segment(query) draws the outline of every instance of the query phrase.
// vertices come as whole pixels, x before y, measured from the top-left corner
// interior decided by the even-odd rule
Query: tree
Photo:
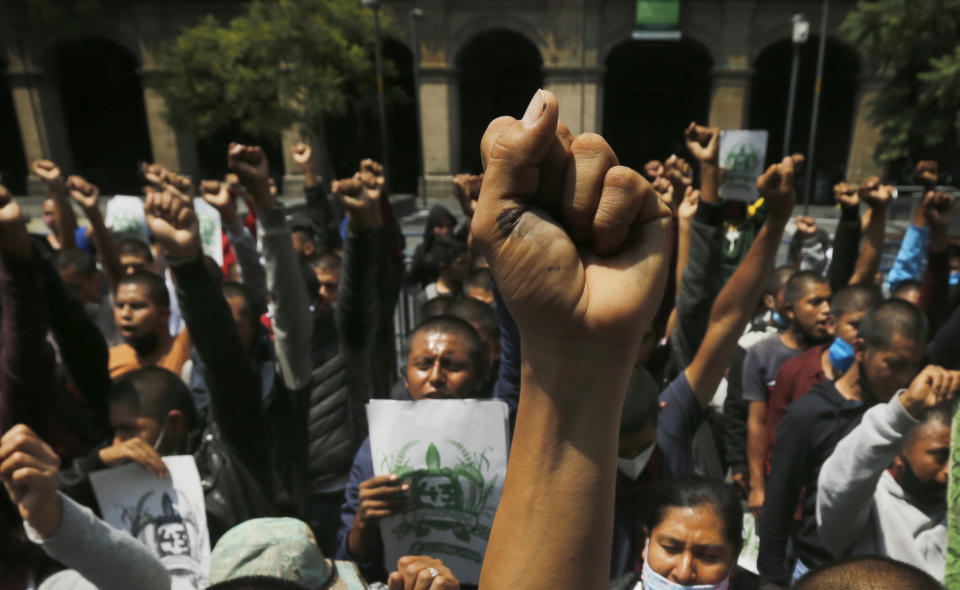
[[[168,118],[174,126],[190,130],[201,138],[211,137],[230,128],[255,137],[275,136],[293,125],[300,125],[303,131],[312,136],[320,152],[322,171],[328,175],[330,168],[325,148],[324,118],[343,114],[356,105],[369,109],[376,104],[375,70],[372,53],[374,34],[373,14],[357,0],[256,0],[248,5],[245,13],[222,25],[212,16],[206,17],[168,44],[162,54],[167,71],[159,87],[168,104]],[[393,20],[388,12],[381,11],[382,27],[388,33],[394,29]]]
[[[882,163],[941,156],[946,152],[955,152],[960,129],[960,54],[957,48],[957,40],[960,36],[960,0],[860,0],[856,8],[849,13],[841,29],[867,59],[868,66],[891,76],[871,106],[871,120],[881,128],[882,138],[875,155]]]

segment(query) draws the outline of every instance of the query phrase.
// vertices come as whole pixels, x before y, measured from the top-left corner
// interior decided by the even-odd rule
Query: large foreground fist
[[[61,520],[61,506],[57,493],[60,461],[52,449],[27,426],[20,423],[7,431],[0,440],[0,477],[12,502],[16,505],[22,518],[30,524],[44,537],[48,536],[56,530]]]
[[[659,305],[665,286],[667,257],[666,229],[671,215],[646,180],[630,168],[619,166],[615,154],[600,136],[588,133],[572,139],[566,127],[558,121],[558,103],[551,92],[537,91],[522,120],[502,116],[489,124],[480,146],[486,170],[471,230],[490,265],[498,286],[519,327],[525,350],[530,342],[534,350],[551,349],[582,356],[605,356],[609,352],[632,354]]]
[[[183,199],[173,191],[166,190],[162,192],[152,192],[148,194],[144,206],[147,224],[151,232],[165,251],[168,258],[181,260],[193,258],[201,252],[198,221],[190,200]]]

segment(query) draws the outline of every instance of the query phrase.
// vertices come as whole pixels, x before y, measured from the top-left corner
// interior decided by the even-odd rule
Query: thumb
[[[550,91],[537,90],[521,120],[516,120],[511,117],[501,117],[491,122],[481,141],[481,154],[486,167],[477,207],[478,216],[473,219],[482,245],[493,247],[510,233],[529,203],[534,198],[540,180],[538,166],[546,157],[557,131],[559,116],[557,99]]]

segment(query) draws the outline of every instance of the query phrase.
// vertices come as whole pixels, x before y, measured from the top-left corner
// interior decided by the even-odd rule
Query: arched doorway
[[[640,41],[628,40],[614,47],[607,56],[604,81],[603,134],[617,154],[621,163],[639,170],[650,159],[663,159],[675,153],[686,158],[683,132],[692,120],[705,125],[708,119],[712,61],[706,49],[692,41]]]
[[[5,130],[0,135],[0,180],[13,194],[24,194],[26,190],[27,167],[21,137],[5,63],[0,60],[0,129]]]
[[[461,170],[480,173],[481,167],[479,144],[483,134],[490,121],[501,115],[521,117],[535,91],[542,86],[542,58],[536,46],[524,36],[512,31],[499,30],[481,33],[469,41],[460,52],[456,61],[459,73],[459,101]]]
[[[137,72],[138,64],[136,58],[126,49],[108,40],[99,38],[86,38],[61,44],[56,51],[55,64],[64,116],[76,171],[86,176],[106,194],[124,192],[138,195],[142,182],[138,162],[152,160],[150,141],[141,83]]]
[[[811,195],[811,203],[832,203],[832,184],[844,178],[851,139],[854,105],[860,59],[847,45],[827,38],[814,163],[806,162],[814,167],[815,189]],[[771,45],[758,56],[754,64],[755,71],[751,94],[749,124],[751,129],[766,129],[769,133],[767,165],[783,157],[782,151],[792,58],[792,41],[785,39]],[[801,49],[793,129],[789,151],[793,153],[808,151],[808,147],[819,40],[812,36]],[[801,196],[805,189],[800,185]],[[862,179],[850,179],[857,183]]]

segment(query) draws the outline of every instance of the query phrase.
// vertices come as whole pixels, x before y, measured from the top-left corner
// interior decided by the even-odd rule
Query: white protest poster
[[[756,180],[762,174],[768,139],[768,132],[764,130],[726,130],[721,132],[719,143],[719,156],[720,166],[726,169],[726,177],[721,187],[721,194],[724,199],[752,202],[759,196],[756,186]]]
[[[414,401],[373,400],[367,406],[372,457],[376,475],[396,474],[409,485],[413,503],[401,514],[382,520],[380,526],[384,543],[386,563],[395,563],[403,555],[428,555],[442,560],[464,584],[478,585],[481,567],[493,520],[501,495],[507,464],[507,433],[508,411],[506,404],[498,400],[432,400]]]
[[[142,198],[135,196],[116,195],[108,201],[106,209],[105,223],[112,233],[125,237],[138,239],[147,242],[147,225],[143,207],[144,203]]]
[[[203,253],[211,257],[222,267],[223,261],[222,229],[219,211],[201,198],[197,196],[194,200],[194,207],[198,220],[199,230]]]
[[[104,520],[114,527],[128,532],[152,551],[171,573],[172,590],[198,590],[207,587],[210,558],[210,542],[207,526],[204,497],[196,465],[192,455],[163,457],[171,477],[160,479],[135,463],[92,473],[90,479]]]
[[[746,512],[743,517],[743,528],[742,532],[743,544],[737,563],[742,568],[755,574],[758,574],[757,562],[759,553],[759,538],[755,519],[752,513]]]

